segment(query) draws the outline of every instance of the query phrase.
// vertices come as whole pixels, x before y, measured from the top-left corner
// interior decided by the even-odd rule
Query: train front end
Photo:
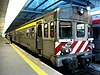
[[[86,9],[82,7],[76,6],[64,6],[60,8],[59,7],[59,11],[57,21],[57,30],[56,28],[57,33],[55,34],[57,34],[57,38],[55,44],[55,48],[56,62],[56,66],[58,67],[65,66],[69,68],[70,69],[75,69],[81,67],[79,68],[83,67],[82,68],[89,64],[91,61],[92,63],[92,49],[94,48],[94,44],[92,43],[93,39],[89,40],[88,39],[88,24],[89,26],[88,17],[88,13]]]

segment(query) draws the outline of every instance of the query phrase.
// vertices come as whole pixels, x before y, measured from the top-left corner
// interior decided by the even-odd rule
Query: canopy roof
[[[26,4],[24,6],[20,12],[14,20],[6,31],[7,32],[11,31],[12,30],[16,29],[16,27],[18,27],[23,24],[41,15],[46,13],[47,12],[52,10],[62,5],[71,4],[75,4],[83,6],[89,6],[91,3],[87,0],[28,0]]]

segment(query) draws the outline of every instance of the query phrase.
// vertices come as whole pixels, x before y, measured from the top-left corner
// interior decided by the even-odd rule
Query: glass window
[[[68,38],[72,36],[72,26],[71,22],[60,22],[59,33],[60,40],[61,39],[63,39]]]
[[[38,34],[38,37],[42,37],[42,28],[41,24],[39,25],[38,26],[38,32],[37,30]]]
[[[29,37],[29,29],[27,29],[26,32],[26,37]]]
[[[54,38],[54,22],[51,22],[50,25],[50,37],[53,38]]]
[[[82,23],[77,23],[77,37],[84,37],[85,35],[85,25]]]
[[[44,24],[44,37],[48,37],[48,24],[46,24],[48,23]]]
[[[34,37],[35,33],[35,29],[33,27],[32,29],[32,37]]]

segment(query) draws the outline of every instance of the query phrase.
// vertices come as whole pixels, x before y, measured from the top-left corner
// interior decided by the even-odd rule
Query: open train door
[[[42,51],[41,51],[43,47],[42,34],[42,25],[40,24],[39,23],[37,27],[37,31],[36,42],[36,46],[39,54],[41,55],[42,53]]]

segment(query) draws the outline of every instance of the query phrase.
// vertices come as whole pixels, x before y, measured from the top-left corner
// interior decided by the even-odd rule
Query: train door
[[[36,42],[36,46],[39,54],[41,54],[41,51],[43,47],[42,34],[42,25],[40,23],[37,27],[37,33]]]

